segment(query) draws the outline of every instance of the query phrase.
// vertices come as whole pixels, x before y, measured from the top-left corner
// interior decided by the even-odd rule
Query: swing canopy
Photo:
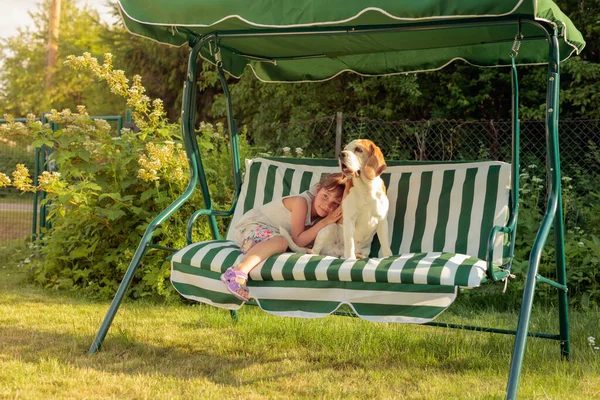
[[[547,64],[548,42],[543,25],[554,27],[559,35],[560,61],[579,53],[585,45],[582,35],[552,0],[467,0],[455,2],[400,0],[337,0],[321,1],[225,0],[221,1],[205,0],[119,0],[120,9],[126,28],[132,33],[174,46],[188,45],[188,35],[214,35],[214,39],[205,43],[199,54],[206,60],[216,64],[215,55],[219,52],[224,70],[238,78],[248,65],[260,80],[270,82],[294,82],[327,80],[345,71],[350,71],[363,75],[387,75],[440,69],[456,60],[483,67],[507,66],[511,64],[509,55],[516,35],[520,32],[523,37],[518,56],[518,64]],[[410,30],[417,24],[421,27],[417,30]],[[480,24],[472,24],[474,18]]]

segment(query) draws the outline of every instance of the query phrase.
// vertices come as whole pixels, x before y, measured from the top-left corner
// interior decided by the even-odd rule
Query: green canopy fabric
[[[119,5],[125,25],[131,33],[171,45],[179,46],[187,44],[190,32],[199,35],[217,34],[216,39],[207,43],[201,51],[201,56],[214,64],[216,52],[220,52],[224,69],[237,78],[248,65],[260,80],[270,82],[294,82],[327,80],[346,70],[365,75],[386,75],[439,69],[457,60],[484,67],[508,66],[514,39],[519,30],[517,19],[522,19],[521,30],[523,38],[517,60],[520,65],[547,63],[548,44],[544,29],[526,21],[533,21],[554,26],[560,36],[560,59],[565,60],[583,49],[585,41],[568,17],[550,0],[467,0],[451,2],[440,0],[297,0],[293,1],[277,0],[152,0],[120,0]],[[461,23],[474,20],[479,24],[467,26]],[[432,25],[444,24],[443,28],[427,29]],[[420,30],[406,30],[417,25],[421,26]]]

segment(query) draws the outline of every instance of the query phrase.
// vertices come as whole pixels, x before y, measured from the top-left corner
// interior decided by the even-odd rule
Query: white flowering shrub
[[[50,227],[44,234],[38,249],[41,254],[31,264],[31,279],[45,286],[63,289],[84,289],[103,297],[113,296],[148,223],[185,191],[190,175],[186,152],[181,143],[181,125],[167,123],[161,101],[148,99],[139,78],[134,78],[132,85],[121,71],[113,71],[111,57],[107,56],[103,65],[89,55],[68,58],[70,65],[93,73],[108,84],[114,93],[125,97],[134,111],[134,122],[140,129],[138,133],[125,129],[118,135],[105,120],[92,120],[83,106],[76,110],[51,111],[46,117],[60,128],[55,131],[31,119],[23,125],[10,120],[0,131],[0,137],[3,142],[22,136],[29,136],[36,146],[46,145],[51,151],[50,160],[58,169],[40,174],[35,187],[29,169],[24,165],[17,165],[13,171],[0,171],[0,187],[12,185],[22,191],[45,190]],[[215,208],[225,208],[232,202],[233,190],[229,142],[222,125],[202,123],[196,133]],[[145,256],[132,284],[131,295],[135,297],[154,295],[169,296],[172,292],[168,283],[169,267],[166,252],[150,250]],[[201,196],[198,192],[174,215],[157,229],[153,243],[178,248],[185,246],[187,219],[194,210],[205,207]],[[210,239],[210,233],[204,220],[198,220],[194,233],[196,241]],[[244,135],[240,135],[240,144],[243,158],[247,147]]]

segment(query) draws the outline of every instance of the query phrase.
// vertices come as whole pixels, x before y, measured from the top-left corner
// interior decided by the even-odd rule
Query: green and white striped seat
[[[321,256],[286,253],[270,257],[251,271],[249,285],[251,294],[261,308],[274,314],[307,317],[318,317],[330,314],[342,304],[349,304],[360,317],[368,320],[423,323],[432,319],[448,307],[455,299],[457,286],[478,287],[485,275],[488,240],[493,226],[504,226],[507,220],[510,183],[510,165],[502,162],[454,163],[437,164],[417,163],[401,163],[389,161],[387,170],[382,176],[386,184],[390,205],[388,217],[392,250],[395,256],[379,259],[379,243],[374,241],[370,258],[362,260],[347,260]],[[229,294],[218,278],[223,271],[240,260],[243,255],[231,240],[231,229],[226,240],[210,241],[192,244],[173,255],[171,282],[184,297],[231,310],[240,308],[242,303]],[[246,174],[237,207],[230,226],[234,226],[243,214],[253,208],[283,196],[300,193],[314,186],[322,175],[339,171],[336,160],[284,159],[257,158],[246,162]],[[493,265],[501,265],[508,254],[503,235],[498,235],[494,240]]]

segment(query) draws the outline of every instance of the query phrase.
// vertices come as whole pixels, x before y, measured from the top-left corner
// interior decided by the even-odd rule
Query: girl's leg
[[[240,285],[237,290],[230,288],[247,301],[249,300],[249,296],[248,289],[245,285],[247,281],[247,274],[261,262],[273,254],[282,253],[287,249],[288,243],[286,239],[280,236],[276,236],[261,242],[257,243],[252,246],[245,255],[240,263],[232,268],[233,270],[245,273],[241,276],[237,275],[234,280]]]
[[[258,264],[273,254],[282,253],[286,251],[288,247],[288,243],[286,239],[280,236],[276,236],[267,240],[255,244],[246,254],[238,265],[233,269],[247,273],[248,273]]]

